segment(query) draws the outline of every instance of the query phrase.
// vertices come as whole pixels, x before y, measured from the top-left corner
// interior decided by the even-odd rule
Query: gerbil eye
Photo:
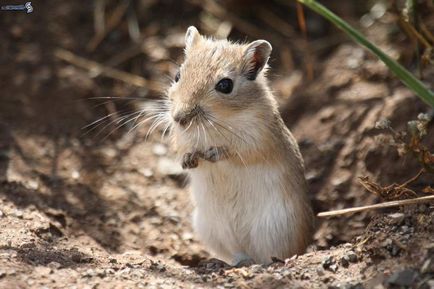
[[[215,87],[216,90],[223,93],[227,94],[231,92],[233,88],[233,82],[231,79],[225,78],[219,81]]]
[[[175,76],[175,82],[178,82],[180,78],[180,72],[178,71]]]

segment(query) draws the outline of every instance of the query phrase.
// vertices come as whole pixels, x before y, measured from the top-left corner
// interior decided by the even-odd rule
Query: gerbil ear
[[[255,80],[260,71],[264,68],[268,60],[272,50],[271,44],[264,40],[256,40],[248,45],[245,52],[244,57],[244,65],[243,72],[246,76],[248,80]]]
[[[189,49],[200,40],[201,36],[198,30],[194,26],[190,26],[187,30],[185,36],[185,49],[187,50]]]

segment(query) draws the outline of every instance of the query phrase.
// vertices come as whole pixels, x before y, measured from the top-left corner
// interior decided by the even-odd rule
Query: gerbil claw
[[[212,147],[210,148],[204,152],[204,154],[203,158],[208,161],[213,162],[214,162],[227,158],[227,149],[224,147]]]
[[[188,153],[184,154],[182,162],[182,168],[185,169],[190,169],[195,168],[198,166],[199,160],[199,155],[195,152],[191,153]]]
[[[204,152],[199,151],[195,151],[191,153],[188,153],[184,154],[182,161],[182,168],[185,169],[190,169],[198,167],[199,161],[199,159],[203,159],[212,162],[216,162],[220,160],[222,160],[228,157],[228,153],[226,148],[221,146],[222,147],[211,147],[207,150]]]

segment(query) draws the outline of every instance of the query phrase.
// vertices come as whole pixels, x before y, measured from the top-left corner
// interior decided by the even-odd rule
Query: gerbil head
[[[268,90],[264,74],[272,48],[266,40],[259,40],[246,44],[232,43],[226,40],[214,40],[201,36],[196,28],[192,26],[187,29],[185,37],[185,60],[178,72],[172,85],[168,91],[171,118],[175,134],[179,133],[192,139],[192,135],[188,136],[189,130],[193,133],[200,129],[206,131],[209,137],[213,138],[211,131],[215,130],[220,126],[235,127],[241,121],[256,121],[252,119],[245,119],[248,115],[260,117],[261,110],[269,109]],[[206,139],[205,135],[202,140]]]

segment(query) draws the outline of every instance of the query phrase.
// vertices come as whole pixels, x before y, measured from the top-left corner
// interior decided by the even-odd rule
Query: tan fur
[[[248,259],[261,263],[271,263],[271,257],[286,258],[303,252],[310,241],[313,230],[313,217],[308,198],[302,158],[295,140],[284,124],[278,111],[276,102],[269,88],[264,74],[267,67],[260,69],[256,79],[250,81],[245,74],[255,68],[251,61],[265,56],[265,64],[272,47],[266,41],[259,41],[252,44],[236,44],[223,40],[213,40],[202,37],[195,28],[189,28],[186,35],[185,61],[180,68],[180,80],[172,85],[168,92],[171,116],[199,107],[210,120],[192,120],[186,128],[176,123],[172,123],[172,135],[173,143],[180,156],[195,151],[204,151],[211,147],[225,146],[228,150],[226,158],[214,163],[204,160],[200,160],[197,168],[189,170],[195,210],[193,224],[198,237],[220,258],[235,263]],[[215,91],[215,85],[223,78],[233,79],[234,87],[232,93],[226,95]]]

